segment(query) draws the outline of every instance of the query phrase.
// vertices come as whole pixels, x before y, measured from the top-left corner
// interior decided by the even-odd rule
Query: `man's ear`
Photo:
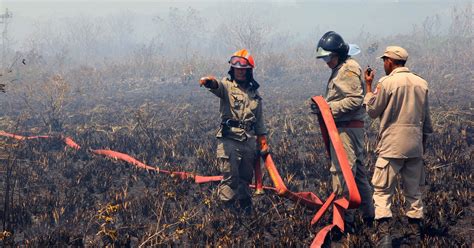
[[[392,58],[388,58],[388,62],[391,68],[392,67],[394,66],[394,60]]]
[[[339,54],[335,53],[337,54],[332,55],[336,58],[336,64],[339,64],[340,60],[339,62],[340,58]]]

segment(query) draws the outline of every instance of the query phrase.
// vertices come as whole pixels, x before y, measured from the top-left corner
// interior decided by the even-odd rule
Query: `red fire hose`
[[[255,185],[249,185],[256,189],[256,193],[262,193],[264,189],[275,191],[278,195],[286,198],[314,209],[320,207],[311,222],[312,225],[318,222],[333,202],[333,223],[320,230],[313,241],[310,247],[321,247],[327,234],[336,226],[344,232],[344,221],[343,216],[344,210],[351,208],[357,208],[361,200],[352,172],[348,162],[346,153],[341,142],[336,126],[329,107],[322,96],[316,96],[311,99],[318,105],[321,112],[318,118],[326,148],[329,154],[331,143],[336,153],[349,194],[348,198],[342,197],[336,200],[336,194],[333,192],[324,203],[312,192],[293,192],[288,190],[279,173],[270,154],[263,156],[264,164],[275,187],[263,186],[260,159],[255,163]],[[126,154],[115,151],[98,149],[99,150],[90,150],[92,153],[127,162],[139,168],[166,174],[183,179],[193,179],[195,183],[205,183],[222,180],[223,176],[202,176],[187,172],[178,172],[163,170],[157,167],[149,166]],[[0,131],[0,136],[9,137],[18,140],[44,139],[55,138],[51,136],[33,136],[27,137]],[[59,136],[68,147],[77,150],[82,148],[69,137]]]
[[[350,166],[348,162],[347,156],[342,143],[330,109],[323,97],[319,96],[315,96],[311,100],[317,104],[321,112],[318,116],[322,134],[325,142],[328,153],[330,149],[329,145],[332,144],[334,149],[342,171],[343,177],[347,186],[349,194],[349,198],[342,197],[334,201],[335,193],[333,192],[316,214],[310,224],[315,224],[322,216],[329,206],[334,200],[333,213],[333,223],[323,228],[312,242],[311,247],[321,247],[327,234],[333,227],[337,226],[344,232],[344,221],[343,216],[344,210],[351,208],[357,208],[361,202],[361,198]]]

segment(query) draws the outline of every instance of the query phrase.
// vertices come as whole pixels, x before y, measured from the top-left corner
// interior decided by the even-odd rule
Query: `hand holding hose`
[[[270,149],[268,145],[267,140],[265,135],[260,135],[258,136],[257,137],[257,145],[259,148],[259,152],[261,156],[265,156],[269,154],[270,153]]]

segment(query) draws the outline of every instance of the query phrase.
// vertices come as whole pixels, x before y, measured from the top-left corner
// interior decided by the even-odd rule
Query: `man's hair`
[[[393,63],[394,65],[401,66],[405,66],[406,61],[402,60],[398,60],[391,58],[387,57],[383,57],[384,61],[386,60],[384,59],[390,59]]]
[[[398,60],[392,59],[394,64],[400,66],[405,66],[406,61],[404,60]]]

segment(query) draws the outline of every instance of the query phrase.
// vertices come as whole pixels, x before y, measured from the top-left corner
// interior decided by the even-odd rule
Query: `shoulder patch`
[[[359,75],[358,73],[349,69],[346,69],[344,72],[344,77],[351,77],[355,76],[358,77]]]
[[[374,97],[373,97],[368,101],[368,105],[373,105],[375,102],[376,98]]]
[[[356,61],[352,59],[348,59],[345,65],[344,71],[345,70],[347,72],[351,72],[358,76],[360,76],[361,72],[361,69],[359,65]]]

